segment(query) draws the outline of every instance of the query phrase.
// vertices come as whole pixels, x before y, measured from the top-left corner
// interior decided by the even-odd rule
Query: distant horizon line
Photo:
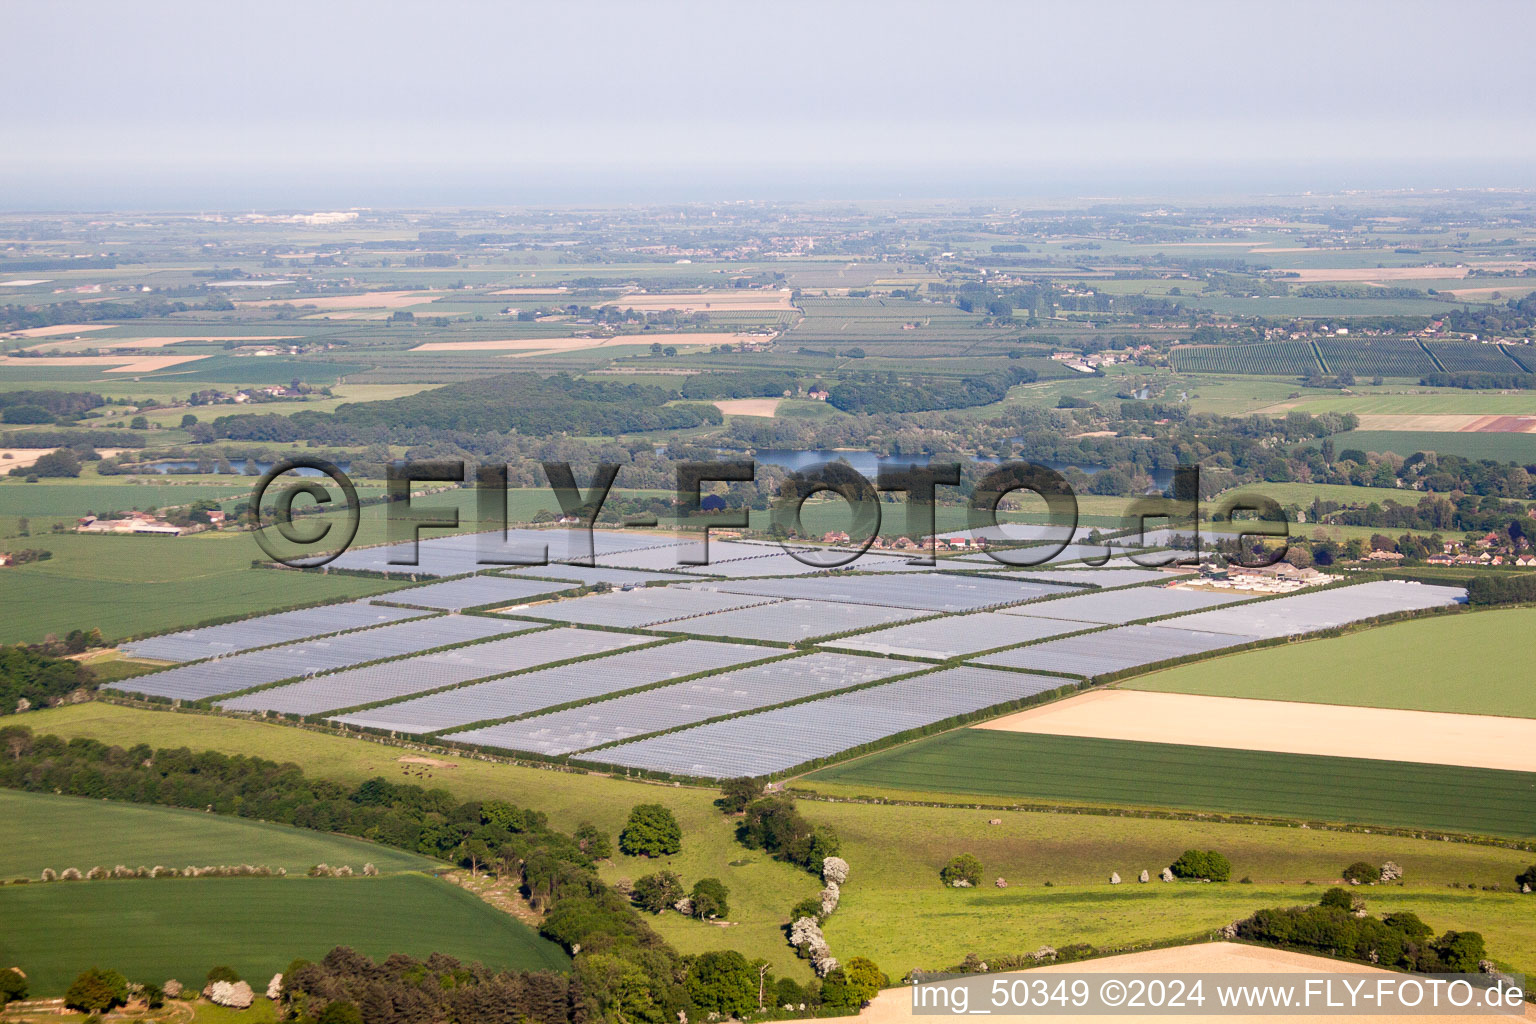
[[[1320,201],[1380,197],[1522,196],[1536,193],[1536,163],[1461,161],[1244,161],[1150,161],[1139,165],[997,164],[960,168],[952,164],[730,164],[615,167],[594,164],[388,168],[241,164],[233,174],[222,165],[155,167],[118,165],[109,180],[98,166],[0,166],[0,212],[8,214],[77,214],[98,212],[221,213],[372,209],[539,208],[683,205],[921,202],[1063,203]]]

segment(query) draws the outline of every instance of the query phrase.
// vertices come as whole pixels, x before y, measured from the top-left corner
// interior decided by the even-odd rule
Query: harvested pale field
[[[715,345],[740,342],[750,336],[736,333],[666,333],[668,334],[618,335],[603,337],[529,338],[463,342],[431,342],[416,346],[412,351],[508,351],[522,355],[630,345],[650,345],[654,343],[678,346]]]
[[[119,325],[111,324],[83,325],[74,324],[67,324],[25,329],[9,332],[6,337],[40,338],[74,334],[93,331],[112,329]]]
[[[292,340],[303,336],[291,335],[198,335],[196,336],[152,336],[148,337],[116,338],[100,342],[104,345],[110,344],[115,347],[136,348],[162,347],[182,342],[215,342],[220,343],[230,341],[255,343],[273,341]]]
[[[0,450],[0,473],[5,473],[14,468],[24,468],[32,466],[40,457],[55,450],[51,448],[11,448]],[[120,453],[126,449],[95,449],[104,457],[109,457]]]
[[[1461,288],[1450,290],[1450,294],[1459,299],[1491,299],[1496,293],[1504,298],[1518,298],[1536,289],[1532,285],[1516,283],[1502,286],[1469,288]]]
[[[722,400],[713,403],[723,413],[727,415],[735,415],[765,417],[774,417],[782,399],[770,398],[753,398],[749,399]]]
[[[545,288],[533,287],[517,287],[499,290],[489,293],[494,295],[503,296],[540,295],[555,295],[567,293],[569,289],[565,285]]]
[[[248,342],[253,343],[293,339],[300,337],[292,335],[234,336],[207,335],[203,336],[160,336],[95,339],[89,338],[63,342],[45,342],[29,346],[24,350],[29,351],[63,352],[87,348],[108,349],[131,349],[158,348],[183,342],[194,343],[221,343],[227,341]]]
[[[1469,433],[1536,433],[1536,416],[1426,414],[1422,415],[1374,414],[1359,414],[1359,429],[1369,431],[1397,431]]]
[[[297,296],[283,299],[241,300],[235,302],[236,307],[264,307],[282,305],[292,305],[299,308],[309,307],[320,310],[339,310],[380,308],[391,309],[428,302],[442,294],[438,291],[389,291],[340,296]]]
[[[1104,974],[1127,976],[1190,973],[1233,974],[1299,974],[1384,975],[1393,973],[1380,968],[1287,951],[1235,943],[1218,942],[1143,951],[1081,962],[1045,966],[1024,972],[999,973],[995,978],[1040,978],[1053,975]],[[835,1021],[884,1024],[916,1019],[911,988],[897,987],[882,991],[857,1017],[821,1018],[821,1022]],[[1536,1019],[1536,1008],[1528,1004],[1510,1016],[1493,1017],[1470,1014],[1440,1014],[1423,1019],[1460,1024],[1494,1020]],[[1030,1021],[1131,1020],[1135,1015],[1127,1014],[1111,1018],[1096,1016],[1089,1017],[1034,1012],[1027,1014]],[[1324,1019],[1339,1024],[1375,1024],[1388,1018],[1378,1015],[1329,1015]],[[1275,1016],[1220,1013],[1220,1021],[1250,1024],[1273,1020]],[[1212,1015],[1156,1014],[1156,1021],[1193,1022],[1211,1020]],[[1206,1009],[1216,1004],[1214,993],[1207,992]],[[923,1020],[932,1021],[940,1018],[924,1015]],[[990,993],[990,978],[984,987]],[[1299,1015],[1296,1019],[1316,1019]]]
[[[182,356],[153,356],[140,358],[123,366],[110,368],[105,372],[116,374],[127,374],[152,372],[165,369],[174,366],[203,359],[206,355],[184,355]]]
[[[46,366],[64,367],[71,366],[102,366],[109,373],[134,373],[151,372],[179,364],[205,358],[204,355],[158,356],[107,355],[103,356],[41,356],[0,358],[0,368],[13,367]]]
[[[610,301],[604,300],[602,304],[643,311],[657,311],[676,310],[686,312],[773,310],[793,310],[790,289],[768,290],[741,289],[726,291],[670,294],[629,294]]]
[[[17,288],[31,287],[48,283],[52,279],[12,279],[14,280],[0,281],[0,287]]]
[[[1465,265],[1456,267],[1434,266],[1406,266],[1363,268],[1306,268],[1288,269],[1284,280],[1288,283],[1339,282],[1373,283],[1444,279],[1462,279],[1467,277],[1471,267]],[[1532,265],[1524,263],[1487,263],[1475,265],[1478,269],[1489,270],[1521,269]]]
[[[1491,716],[1125,690],[1098,690],[980,724],[979,729],[1300,754],[1414,762],[1530,772],[1536,769],[1536,720]]]

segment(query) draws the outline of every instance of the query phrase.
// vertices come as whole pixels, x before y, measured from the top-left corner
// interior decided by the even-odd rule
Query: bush
[[[1350,892],[1340,887],[1332,887],[1325,892],[1318,902],[1319,907],[1338,909],[1351,913],[1357,908],[1356,899]]]
[[[671,811],[661,804],[640,804],[633,808],[619,841],[621,851],[632,856],[661,856],[679,853],[681,846],[681,829]]]
[[[852,957],[843,968],[850,994],[855,1001],[854,1005],[861,1006],[872,1000],[879,990],[888,984],[888,979],[874,962],[864,957]]]
[[[7,968],[0,971],[0,1008],[9,1002],[25,999],[28,994],[28,984],[26,976],[16,968]]]
[[[1317,906],[1264,909],[1236,925],[1237,938],[1372,963],[1388,968],[1402,968],[1425,973],[1458,972],[1475,973],[1486,954],[1483,938],[1479,933],[1449,931],[1431,942],[1432,929],[1411,912],[1396,912],[1378,920],[1363,914],[1364,902],[1344,888],[1329,889]]]
[[[979,885],[983,871],[983,866],[977,858],[968,853],[955,856],[941,871],[940,876],[945,885],[956,887],[973,887]]]
[[[1231,865],[1227,858],[1218,852],[1188,849],[1169,867],[1173,874],[1181,878],[1208,879],[1213,882],[1224,882],[1230,879]]]
[[[210,969],[205,976],[206,983],[210,985],[216,982],[223,981],[233,983],[241,980],[239,975],[232,967],[225,965],[219,965]]]
[[[343,1000],[329,1002],[316,1018],[316,1024],[363,1024],[363,1018],[360,1010],[353,1002]]]
[[[612,842],[608,834],[589,822],[582,822],[575,830],[573,837],[581,851],[594,860],[610,858],[612,854]]]
[[[254,1000],[254,993],[249,984],[243,981],[231,982],[219,979],[209,985],[206,993],[209,999],[217,1005],[243,1010],[250,1007]]]
[[[1516,886],[1523,891],[1527,890],[1536,891],[1536,864],[1533,864],[1515,877]]]
[[[1375,883],[1381,880],[1381,871],[1379,867],[1363,861],[1358,861],[1349,865],[1342,873],[1342,878],[1347,882],[1359,884]]]

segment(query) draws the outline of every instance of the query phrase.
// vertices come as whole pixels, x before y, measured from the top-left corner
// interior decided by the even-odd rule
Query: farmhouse
[[[93,515],[84,517],[77,521],[76,532],[82,533],[115,534],[134,534],[178,536],[188,532],[185,528],[176,526],[148,513],[135,511],[120,519],[102,520]]]

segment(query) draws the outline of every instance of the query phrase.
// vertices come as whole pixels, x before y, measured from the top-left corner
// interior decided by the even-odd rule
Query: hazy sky
[[[169,205],[408,201],[527,201],[675,193],[675,198],[773,197],[774,187],[855,197],[860,191],[968,195],[1048,183],[1172,182],[1186,175],[1214,183],[1410,184],[1536,185],[1536,97],[1529,53],[1536,8],[1529,0],[1498,2],[1203,2],[835,3],[592,3],[206,2],[2,0],[7,48],[0,120],[0,206]]]

